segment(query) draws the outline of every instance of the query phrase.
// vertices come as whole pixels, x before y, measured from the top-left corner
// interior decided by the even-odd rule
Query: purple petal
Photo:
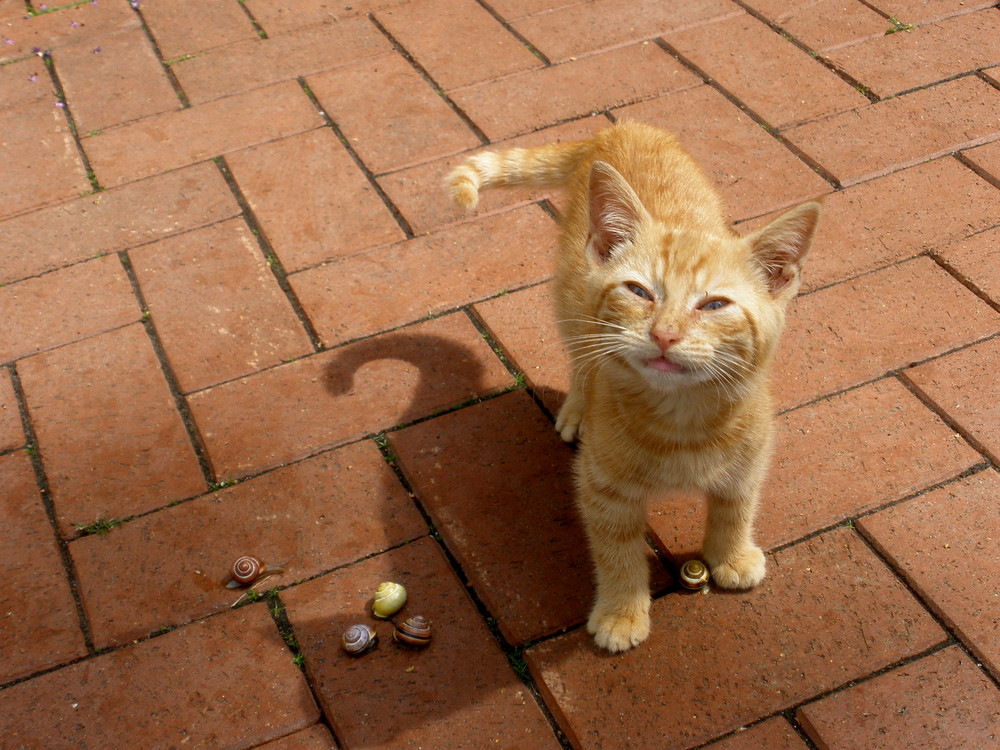
[[[58,102],[55,102],[55,106],[60,108],[64,108],[65,107],[65,103],[60,101],[56,101]]]
[[[99,46],[93,49],[92,48],[92,53],[96,54],[101,52],[101,47]]]

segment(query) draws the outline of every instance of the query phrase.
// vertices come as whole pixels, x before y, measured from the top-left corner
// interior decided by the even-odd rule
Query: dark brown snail
[[[429,621],[421,615],[414,615],[400,623],[396,623],[393,638],[398,644],[412,648],[425,648],[431,641],[431,626]]]
[[[681,585],[687,589],[698,590],[707,585],[710,576],[708,568],[701,560],[688,560],[682,565],[679,576]]]
[[[371,627],[365,624],[358,624],[348,627],[344,632],[342,638],[342,647],[344,651],[353,656],[359,656],[375,648],[378,640],[376,631]]]
[[[226,584],[227,588],[234,588],[251,585],[260,578],[284,572],[284,568],[279,565],[264,565],[258,558],[248,555],[237,558],[232,567]]]

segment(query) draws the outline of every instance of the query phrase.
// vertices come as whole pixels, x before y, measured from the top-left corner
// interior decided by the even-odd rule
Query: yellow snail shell
[[[259,578],[283,572],[284,568],[278,565],[264,565],[260,560],[253,556],[245,555],[235,561],[231,569],[229,579],[226,584],[227,588],[235,588],[241,586],[248,586],[252,584]]]
[[[349,654],[353,656],[359,656],[374,648],[377,644],[377,634],[373,628],[365,624],[358,624],[348,627],[344,632],[342,638],[342,648]]]
[[[425,648],[431,641],[431,626],[429,621],[421,615],[414,615],[401,623],[397,623],[392,638],[401,645],[414,648]]]
[[[688,560],[682,566],[680,570],[680,581],[681,585],[688,589],[695,590],[700,589],[707,584],[710,576],[707,566],[701,560]]]
[[[392,582],[382,582],[375,591],[372,607],[372,614],[378,619],[387,619],[402,609],[406,602],[407,596],[406,590],[402,585]]]

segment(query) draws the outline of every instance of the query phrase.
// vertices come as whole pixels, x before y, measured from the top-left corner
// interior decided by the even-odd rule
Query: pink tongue
[[[661,357],[648,361],[648,366],[654,369],[666,372],[679,372],[683,370],[682,366],[667,359],[661,356]]]

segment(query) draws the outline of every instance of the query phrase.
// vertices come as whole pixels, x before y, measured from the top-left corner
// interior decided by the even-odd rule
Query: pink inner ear
[[[820,213],[820,206],[816,203],[806,203],[786,213],[750,237],[755,258],[767,275],[769,289],[773,295],[777,295],[796,282],[802,265],[812,243]]]
[[[593,164],[591,169],[589,195],[590,244],[601,261],[606,261],[616,247],[633,239],[646,212],[635,193],[621,175],[607,163],[598,161]]]

